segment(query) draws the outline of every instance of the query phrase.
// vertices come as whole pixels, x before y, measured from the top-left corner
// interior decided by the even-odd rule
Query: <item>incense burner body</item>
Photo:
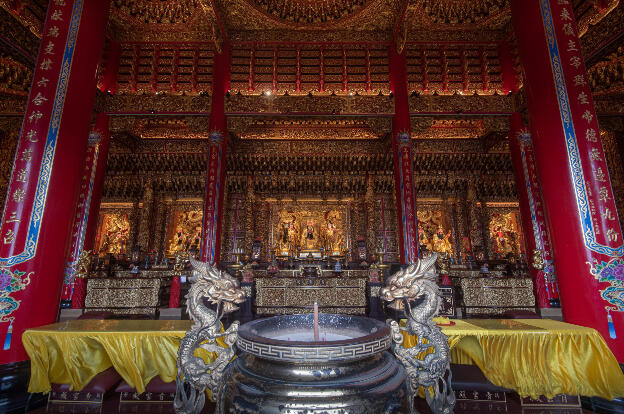
[[[391,413],[408,412],[408,402],[405,370],[388,351],[393,341],[388,326],[374,319],[345,315],[319,314],[319,341],[314,341],[312,314],[284,315],[250,322],[240,327],[237,342],[239,354],[226,370],[222,406],[225,413],[352,413]]]

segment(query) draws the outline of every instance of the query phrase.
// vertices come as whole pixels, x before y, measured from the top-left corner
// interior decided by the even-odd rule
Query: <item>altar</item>
[[[368,270],[347,270],[336,276],[332,270],[321,270],[319,277],[303,277],[300,270],[283,270],[275,275],[263,275],[255,278],[256,315],[263,315],[306,313],[311,312],[316,302],[321,311],[327,313],[355,314],[362,315],[366,313],[367,304],[366,289],[369,276]]]

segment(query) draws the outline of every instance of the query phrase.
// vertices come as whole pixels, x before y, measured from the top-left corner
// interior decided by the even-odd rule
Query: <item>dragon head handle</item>
[[[389,306],[395,309],[403,309],[405,303],[409,304],[425,295],[425,302],[418,306],[421,308],[425,308],[429,307],[434,308],[432,313],[436,312],[439,304],[438,291],[438,287],[436,281],[437,274],[435,268],[436,261],[438,256],[435,253],[427,257],[421,259],[416,263],[412,264],[391,276],[387,281],[386,285],[381,292],[382,299],[391,303]]]
[[[206,297],[210,303],[217,305],[221,315],[232,312],[238,309],[236,305],[245,301],[246,296],[244,291],[240,289],[239,282],[227,273],[222,271],[207,263],[188,257],[193,269],[191,277],[195,280],[188,294],[197,298]]]

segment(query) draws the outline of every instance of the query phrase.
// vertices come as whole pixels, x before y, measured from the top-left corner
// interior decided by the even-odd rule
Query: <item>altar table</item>
[[[524,396],[563,394],[578,394],[612,399],[617,396],[624,396],[624,377],[617,362],[600,335],[592,329],[550,320],[455,320],[456,325],[441,328],[449,338],[453,357],[462,359],[461,363],[472,362],[478,365],[492,383],[512,389]],[[191,321],[155,320],[90,320],[86,319],[63,322],[27,330],[21,339],[31,359],[30,392],[50,392],[51,383],[68,383],[76,390],[80,390],[98,373],[113,366],[124,380],[142,393],[149,381],[157,375],[165,382],[175,381],[177,349],[180,340],[191,325]],[[406,335],[405,346],[412,346],[416,338]]]
[[[594,329],[547,319],[467,319],[454,321],[456,325],[443,327],[442,331],[448,336],[452,361],[456,363],[477,365],[489,381],[498,386],[512,389],[521,396],[536,398],[541,395],[551,398],[557,394],[597,396],[607,399],[624,396],[624,376],[614,356],[599,333]],[[404,346],[409,347],[416,343],[417,337],[404,333]]]

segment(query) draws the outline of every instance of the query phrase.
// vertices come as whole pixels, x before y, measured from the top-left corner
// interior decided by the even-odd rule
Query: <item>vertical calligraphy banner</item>
[[[225,166],[227,127],[227,120],[225,114],[225,95],[229,87],[230,63],[230,48],[228,43],[224,42],[221,49],[215,51],[213,67],[213,76],[211,110],[210,117],[210,138],[209,143],[203,219],[202,234],[201,260],[213,264],[217,263],[220,259],[222,212],[224,200]]]
[[[108,115],[100,113],[97,117],[95,126],[89,135],[87,153],[85,160],[83,172],[71,235],[71,246],[68,253],[61,299],[65,301],[71,301],[72,308],[79,309],[83,307],[86,291],[85,280],[76,280],[76,272],[80,256],[85,252],[92,253],[98,220],[98,216],[108,155],[110,136]]]
[[[219,241],[217,237],[220,218],[222,210],[222,178],[223,151],[224,147],[223,136],[220,132],[215,131],[211,133],[208,155],[207,172],[207,178],[203,217],[203,233],[202,260],[209,263],[213,264],[219,260],[218,253],[218,247]]]
[[[619,361],[624,361],[624,342],[616,338],[624,334],[624,249],[620,225],[617,215],[586,70],[581,52],[572,6],[570,0],[512,0],[512,16],[521,59],[525,74],[525,86],[536,158],[539,170],[559,284],[563,315],[567,321],[595,328],[602,334]]]
[[[536,297],[540,308],[548,308],[552,306],[558,306],[559,300],[558,288],[555,273],[555,268],[543,205],[538,175],[535,163],[531,133],[524,126],[519,112],[511,115],[510,123],[511,127],[509,139],[510,152],[512,158],[522,221],[528,252],[530,271],[534,280]]]
[[[391,45],[389,52],[391,89],[394,95],[395,111],[393,122],[393,138],[392,143],[395,189],[398,216],[400,217],[399,230],[399,243],[401,264],[415,264],[418,260],[418,231],[416,209],[416,200],[413,161],[414,157],[410,131],[411,127],[407,87],[407,73],[405,53],[399,53],[395,45]]]
[[[68,246],[73,213],[77,195],[81,169],[85,154],[90,120],[95,94],[97,64],[100,60],[110,1],[72,0],[50,0],[40,47],[14,161],[0,227],[0,335],[1,341],[0,364],[26,360],[27,356],[21,343],[21,333],[29,327],[54,322],[57,315],[66,250]]]

